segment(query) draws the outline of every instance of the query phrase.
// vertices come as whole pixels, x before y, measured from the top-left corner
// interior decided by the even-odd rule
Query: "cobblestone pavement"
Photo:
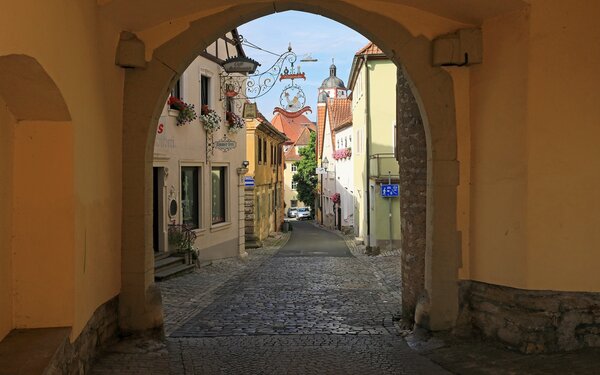
[[[475,340],[461,340],[448,335],[411,334],[404,339],[398,335],[391,318],[400,312],[400,251],[386,251],[377,256],[365,256],[363,248],[350,237],[322,230],[309,223],[294,223],[294,232],[268,239],[265,247],[249,251],[248,260],[230,259],[214,262],[187,275],[160,283],[163,298],[166,340],[158,341],[139,339],[127,340],[110,348],[97,362],[92,372],[96,375],[117,374],[316,374],[558,374],[585,374],[598,373],[600,351],[592,350],[566,354],[526,356],[488,343]]]
[[[94,374],[122,373],[126,374],[161,373],[167,361],[172,374],[445,374],[442,368],[411,350],[395,331],[391,318],[399,309],[399,296],[389,292],[374,273],[371,266],[352,255],[342,238],[316,228],[308,223],[295,223],[290,241],[277,252],[277,246],[286,241],[285,236],[263,249],[251,253],[248,261],[232,260],[221,261],[190,274],[161,283],[165,313],[166,346],[156,343],[148,349],[139,342],[130,350],[113,350],[100,360],[94,370]]]

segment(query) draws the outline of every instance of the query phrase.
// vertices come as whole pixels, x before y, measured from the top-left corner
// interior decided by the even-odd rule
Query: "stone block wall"
[[[255,225],[256,217],[255,196],[254,187],[245,187],[244,204],[244,222],[245,244],[246,248],[257,248],[261,246],[261,244],[256,233],[255,234],[256,229]]]
[[[525,290],[473,281],[460,281],[460,312],[459,321],[467,332],[495,339],[524,353],[536,353],[568,351],[589,347],[600,347],[600,293],[544,291]]]
[[[100,306],[95,312],[77,339],[71,344],[67,338],[62,346],[57,350],[44,374],[48,375],[71,374],[86,374],[90,368],[93,361],[104,347],[116,342],[118,335],[118,296]]]
[[[417,103],[402,69],[397,69],[397,84],[396,157],[399,163],[401,236],[402,284],[402,307],[404,319],[414,320],[414,314],[418,300],[424,289],[424,276],[426,241],[426,207],[427,161],[427,147],[423,123]]]

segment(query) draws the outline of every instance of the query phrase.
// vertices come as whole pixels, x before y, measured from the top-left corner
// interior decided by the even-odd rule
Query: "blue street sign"
[[[399,195],[399,185],[397,184],[382,184],[381,187],[381,196],[384,197],[398,197]]]
[[[254,187],[255,185],[255,181],[253,177],[244,177],[244,186],[249,187]]]

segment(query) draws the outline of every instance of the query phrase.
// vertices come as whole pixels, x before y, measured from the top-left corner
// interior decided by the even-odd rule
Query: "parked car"
[[[311,213],[309,208],[307,207],[301,207],[303,208],[298,208],[297,213],[297,219],[300,220],[307,220],[311,218]]]
[[[293,218],[297,217],[297,208],[293,207],[292,207],[288,209],[287,215],[289,218]]]

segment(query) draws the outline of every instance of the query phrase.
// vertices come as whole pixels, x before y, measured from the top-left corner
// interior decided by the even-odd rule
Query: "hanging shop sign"
[[[234,140],[228,138],[224,135],[221,139],[214,141],[214,148],[224,152],[227,152],[236,148],[238,143]]]

